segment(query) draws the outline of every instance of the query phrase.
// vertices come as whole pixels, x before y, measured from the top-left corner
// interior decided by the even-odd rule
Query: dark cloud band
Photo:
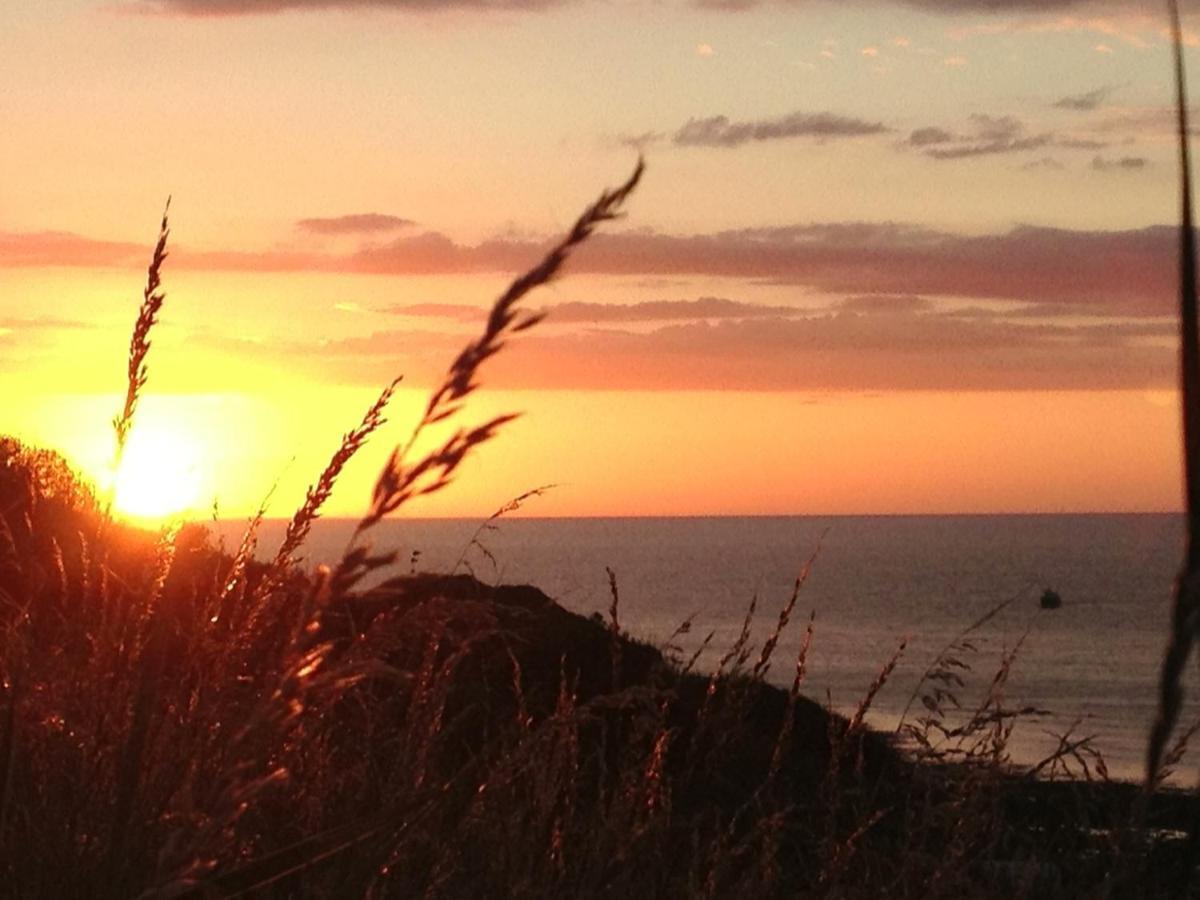
[[[778,118],[743,121],[732,121],[724,115],[689,120],[674,133],[672,140],[675,145],[732,148],[748,143],[805,137],[823,139],[858,137],[885,133],[890,130],[878,122],[871,122],[827,112],[809,113],[795,112]]]

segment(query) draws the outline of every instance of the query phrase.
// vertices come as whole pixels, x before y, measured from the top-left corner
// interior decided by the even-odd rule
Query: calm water
[[[939,650],[985,612],[1010,597],[1018,599],[979,633],[965,699],[983,696],[1002,653],[1025,635],[1005,697],[1011,703],[1052,709],[1053,716],[1017,726],[1012,754],[1023,762],[1039,760],[1057,742],[1046,732],[1061,732],[1077,720],[1076,735],[1094,735],[1114,777],[1138,778],[1169,611],[1171,581],[1180,556],[1183,519],[1170,515],[1025,516],[503,520],[479,537],[496,561],[467,546],[479,524],[476,520],[415,520],[386,523],[377,530],[376,547],[400,548],[405,571],[412,551],[420,551],[419,568],[440,571],[470,569],[485,582],[534,583],[571,610],[587,614],[610,605],[606,566],[617,572],[623,625],[640,637],[663,641],[692,613],[696,624],[680,643],[695,647],[709,631],[716,631],[708,666],[734,641],[750,598],[759,597],[755,636],[766,638],[797,574],[820,543],[820,554],[802,593],[794,621],[773,660],[772,679],[787,684],[809,610],[816,613],[816,632],[809,658],[808,695],[844,710],[853,709],[904,637],[909,643],[893,677],[876,702],[873,724],[892,728],[922,673]],[[311,563],[337,559],[352,523],[332,520],[317,524],[307,549]],[[1048,585],[1064,598],[1060,610],[1042,611],[1037,600]],[[261,546],[274,550],[284,523],[265,525]],[[224,522],[219,530],[235,545],[242,524]]]

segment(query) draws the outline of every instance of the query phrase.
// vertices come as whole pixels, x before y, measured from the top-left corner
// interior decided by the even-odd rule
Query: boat
[[[1061,607],[1062,603],[1062,598],[1057,592],[1047,587],[1040,598],[1040,605],[1042,609],[1057,609]]]

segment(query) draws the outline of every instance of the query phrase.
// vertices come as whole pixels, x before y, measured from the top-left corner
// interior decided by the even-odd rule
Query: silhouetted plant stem
[[[494,437],[499,429],[516,418],[513,414],[501,415],[468,429],[459,429],[443,444],[410,466],[405,458],[426,428],[455,416],[462,409],[465,399],[479,387],[478,374],[484,362],[501,350],[511,336],[534,326],[544,318],[545,313],[520,310],[517,305],[531,290],[552,280],[576,247],[588,239],[599,225],[619,217],[623,204],[639,183],[645,164],[640,157],[630,177],[619,187],[605,191],[581,214],[570,231],[535,266],[514,280],[492,306],[482,336],[468,343],[451,365],[440,385],[430,394],[425,410],[407,442],[395,446],[376,482],[367,511],[357,525],[347,549],[332,578],[332,594],[337,595],[348,589],[367,572],[391,561],[390,557],[371,557],[358,543],[362,535],[411,499],[437,492],[448,486],[462,461],[477,447]]]
[[[304,502],[291,519],[283,540],[271,565],[268,578],[277,578],[295,563],[294,556],[302,545],[328,499],[343,468],[365,443],[369,436],[386,422],[383,414],[403,376],[399,376],[386,386],[356,428],[344,434],[339,447],[316,482],[308,488]]]
[[[1196,631],[1198,600],[1200,596],[1200,340],[1197,311],[1195,245],[1192,207],[1188,117],[1180,19],[1176,0],[1169,0],[1174,54],[1181,193],[1180,252],[1180,380],[1184,443],[1184,464],[1187,530],[1185,559],[1175,585],[1170,641],[1163,662],[1160,681],[1158,714],[1151,730],[1148,751],[1146,784],[1151,790],[1156,783],[1165,748],[1178,719],[1183,697],[1180,679],[1187,662]]]
[[[131,339],[127,368],[127,389],[122,411],[112,420],[116,438],[116,447],[114,457],[114,477],[122,461],[133,419],[141,393],[148,376],[146,361],[150,347],[150,332],[158,320],[157,316],[165,299],[165,294],[161,289],[161,270],[167,256],[166,246],[169,235],[168,217],[170,204],[169,197],[161,218],[159,234],[148,270],[142,301]]]

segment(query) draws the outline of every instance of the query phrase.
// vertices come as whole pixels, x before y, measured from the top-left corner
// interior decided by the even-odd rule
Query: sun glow
[[[159,520],[184,513],[195,508],[201,499],[203,484],[200,442],[184,428],[153,421],[144,423],[135,423],[113,482],[113,506],[118,513],[128,518],[139,520]]]

